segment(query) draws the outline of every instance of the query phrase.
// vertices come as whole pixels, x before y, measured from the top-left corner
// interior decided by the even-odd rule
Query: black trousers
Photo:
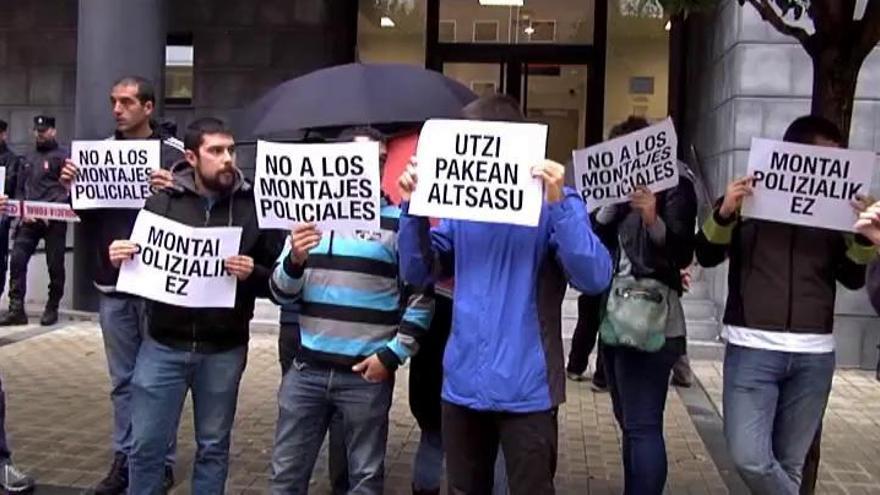
[[[588,366],[589,355],[597,344],[597,339],[601,321],[602,307],[605,301],[604,295],[583,295],[578,296],[578,318],[572,339],[568,362],[567,371],[579,375],[584,373]],[[599,382],[604,383],[604,367],[602,363],[601,346],[597,350],[597,364],[595,373],[598,377]]]
[[[16,231],[10,263],[10,289],[9,293],[10,305],[23,305],[26,293],[28,263],[41,239],[45,241],[46,257],[50,281],[49,286],[48,303],[57,305],[63,296],[65,280],[65,270],[64,265],[67,223],[56,221],[45,222],[40,219],[30,223],[21,223]]]
[[[558,445],[558,422],[556,409],[532,413],[482,412],[452,404],[444,401],[442,405],[442,429],[443,443],[446,454],[447,481],[450,495],[491,495],[493,486],[494,468],[499,442],[503,450],[508,475],[510,494],[515,495],[547,495],[555,493],[554,478],[556,469]]]
[[[2,217],[0,220],[0,296],[5,291],[6,287],[7,274],[9,261],[9,251],[10,231],[11,219],[8,217]]]

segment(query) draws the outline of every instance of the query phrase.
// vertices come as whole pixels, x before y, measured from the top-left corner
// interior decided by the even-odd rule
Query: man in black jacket
[[[145,209],[177,222],[199,227],[242,226],[240,254],[226,259],[225,268],[238,279],[234,308],[188,308],[150,301],[147,308],[149,338],[142,343],[133,377],[132,424],[134,441],[129,462],[130,472],[129,495],[154,495],[161,491],[164,460],[169,440],[174,437],[187,391],[192,392],[197,447],[191,492],[202,494],[223,493],[228,471],[228,455],[240,381],[246,362],[250,326],[256,297],[268,297],[271,269],[281,249],[281,237],[276,231],[259,231],[252,189],[235,165],[234,142],[231,132],[218,119],[199,119],[187,129],[184,141],[186,161],[173,167],[174,186],[160,192],[148,199]],[[137,252],[137,246],[128,240],[116,240],[109,247],[109,260],[117,267]]]
[[[0,166],[5,169],[5,177],[4,194],[10,198],[14,197],[16,189],[17,179],[22,159],[9,148],[7,142],[8,124],[0,118]],[[8,266],[9,244],[9,239],[11,219],[4,215],[0,220],[0,295],[4,292],[6,284],[6,278]]]
[[[699,263],[706,267],[716,266],[729,259],[728,296],[723,319],[726,345],[723,379],[724,430],[731,456],[739,472],[753,493],[799,494],[805,457],[821,425],[831,387],[835,364],[833,325],[837,282],[854,291],[865,284],[865,266],[876,254],[867,239],[838,231],[740,217],[742,199],[752,194],[753,177],[746,177],[732,182],[699,233],[696,252]],[[817,146],[841,147],[845,140],[836,125],[819,116],[806,116],[795,120],[785,133],[784,141]],[[857,210],[865,210],[868,201],[864,197],[852,206]],[[816,451],[812,461],[818,463]]]
[[[99,292],[99,317],[110,376],[114,423],[112,440],[114,452],[114,460],[107,475],[94,489],[96,495],[123,495],[128,487],[128,462],[132,441],[131,414],[131,382],[137,357],[145,330],[145,301],[138,296],[117,292],[115,288],[119,270],[112,265],[108,256],[108,248],[112,240],[129,238],[139,209],[112,209],[77,210],[86,237],[95,241],[94,251],[95,261],[94,284]],[[155,90],[151,82],[138,76],[124,76],[113,84],[109,98],[117,128],[111,139],[117,140],[138,139],[161,139],[161,164],[151,177],[151,183],[155,189],[172,185],[170,169],[173,164],[183,159],[183,143],[152,120],[155,103]],[[75,181],[77,166],[68,159],[61,174],[61,182],[69,190]],[[174,444],[172,440],[166,462],[165,479],[166,489],[173,485]]]
[[[28,322],[24,307],[26,291],[28,264],[40,240],[44,240],[50,281],[48,298],[40,323],[45,326],[55,324],[58,316],[57,310],[64,291],[65,273],[64,264],[67,223],[62,221],[22,218],[15,235],[10,266],[9,310],[0,321],[0,326],[22,325]],[[25,156],[16,185],[15,197],[22,200],[52,202],[66,202],[69,194],[59,181],[61,170],[69,153],[57,143],[54,117],[39,115],[34,118],[35,149]]]

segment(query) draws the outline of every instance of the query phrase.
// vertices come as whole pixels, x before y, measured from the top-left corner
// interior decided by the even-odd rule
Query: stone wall
[[[749,6],[741,7],[736,1],[727,0],[714,12],[694,18],[688,29],[688,109],[684,139],[696,147],[712,196],[720,196],[731,179],[745,174],[751,137],[781,138],[788,124],[798,116],[809,113],[813,78],[811,61],[797,42],[778,33]],[[863,291],[853,292],[840,288],[835,327],[838,343],[838,361],[840,365],[874,367],[877,362],[878,322]],[[865,63],[860,76],[850,142],[852,148],[876,150],[880,144],[880,53],[876,49]],[[726,267],[705,272],[708,294],[721,312],[726,296]]]

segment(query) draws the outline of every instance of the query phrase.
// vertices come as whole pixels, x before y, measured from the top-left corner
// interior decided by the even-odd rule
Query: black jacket
[[[68,150],[60,146],[55,142],[44,150],[33,150],[24,157],[16,184],[16,193],[14,198],[33,201],[58,202],[67,202],[69,195],[67,190],[60,182],[60,173],[64,165],[64,161],[69,155]]]
[[[720,217],[717,208],[706,222],[698,235],[696,252],[699,263],[705,267],[714,267],[729,258],[728,285],[728,296],[723,320],[725,324],[769,331],[817,334],[828,334],[832,333],[837,282],[852,290],[860,289],[864,285],[866,264],[873,255],[873,247],[863,238],[831,230],[735,217],[726,221]]]
[[[128,239],[130,235],[139,210],[135,209],[111,209],[96,209],[78,210],[77,213],[81,220],[80,226],[86,233],[87,238],[95,240],[94,259],[95,266],[93,279],[97,288],[106,294],[114,291],[118,275],[118,269],[114,268],[109,260],[108,246],[116,239]],[[156,127],[150,139],[161,139],[161,168],[170,169],[173,164],[183,159],[183,143],[174,137],[162,134]],[[120,140],[125,139],[117,133],[112,139]]]
[[[697,209],[697,200],[692,180],[683,172],[677,187],[656,194],[657,214],[665,225],[665,243],[658,247],[643,224],[640,213],[636,212],[627,204],[618,205],[613,221],[604,225],[596,221],[592,222],[594,230],[615,258],[619,259],[618,249],[621,242],[628,258],[632,265],[632,275],[638,278],[649,278],[658,280],[681,294],[682,290],[680,270],[689,266],[693,261],[695,242],[695,229]]]
[[[269,283],[272,267],[282,249],[284,237],[277,231],[259,231],[252,187],[239,175],[238,184],[230,195],[216,200],[212,206],[196,192],[193,168],[184,162],[174,167],[175,187],[158,192],[147,200],[145,209],[175,221],[192,226],[239,226],[243,228],[239,253],[254,258],[254,270],[247,280],[238,282],[234,308],[185,308],[152,301],[148,304],[149,334],[159,342],[170,347],[205,353],[222,352],[247,343],[256,297],[269,297]]]
[[[0,142],[0,167],[5,167],[6,174],[5,179],[5,184],[3,193],[10,198],[15,197],[17,186],[17,182],[23,159],[12,151],[5,142]]]

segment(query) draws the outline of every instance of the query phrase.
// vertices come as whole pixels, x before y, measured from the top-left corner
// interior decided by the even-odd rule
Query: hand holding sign
[[[154,189],[159,190],[169,188],[173,186],[173,178],[172,174],[169,170],[161,169],[156,169],[151,173],[150,180],[150,186]]]
[[[544,184],[545,192],[545,196],[548,203],[556,203],[562,200],[564,196],[563,189],[563,184],[565,171],[564,166],[554,161],[545,159],[542,163],[532,168],[532,173],[534,177],[541,178]]]
[[[640,213],[643,223],[650,228],[657,220],[656,198],[655,194],[648,189],[647,186],[639,186],[630,196],[632,208]]]
[[[235,255],[225,259],[225,267],[228,272],[238,278],[238,280],[243,281],[249,277],[253,271],[254,267],[254,261],[251,257],[243,255]]]
[[[61,171],[59,180],[63,187],[65,187],[68,191],[71,189],[72,185],[75,180],[77,171],[77,165],[70,159],[68,158],[64,160],[64,164]]]
[[[355,365],[352,369],[355,373],[359,373],[367,382],[374,383],[382,382],[389,379],[391,374],[380,360],[375,354]]]
[[[400,196],[402,201],[409,201],[417,185],[417,174],[416,167],[417,161],[416,157],[412,157],[409,163],[398,179],[398,187]]]
[[[291,231],[291,259],[295,265],[302,265],[306,260],[310,251],[319,245],[322,235],[314,223],[299,224]]]
[[[727,188],[721,205],[719,209],[719,215],[724,219],[729,219],[739,211],[745,198],[753,194],[753,189],[754,177],[748,176],[736,180],[730,183]]]
[[[860,215],[854,226],[855,231],[868,239],[876,246],[880,246],[880,201],[870,206],[864,211]]]
[[[137,254],[138,248],[137,244],[128,240],[114,240],[108,248],[110,262],[117,270],[124,261],[131,260]]]

